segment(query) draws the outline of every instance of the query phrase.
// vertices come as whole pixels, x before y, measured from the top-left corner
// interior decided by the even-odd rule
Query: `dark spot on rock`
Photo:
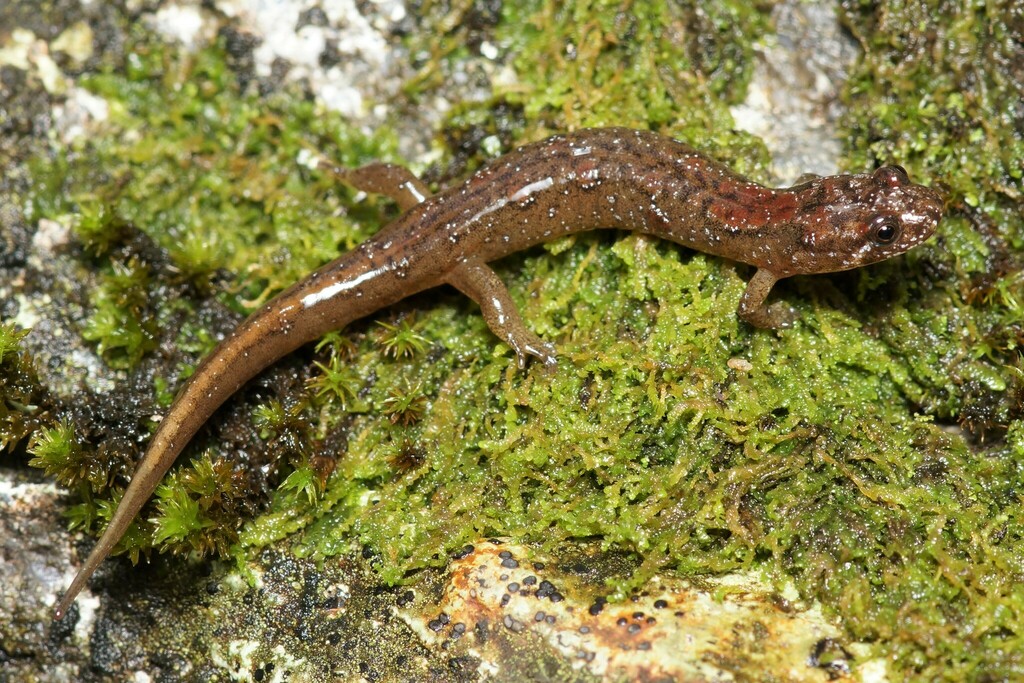
[[[296,30],[300,29],[307,26],[325,27],[329,25],[329,20],[327,15],[322,8],[314,6],[300,13],[297,21]]]
[[[405,591],[401,596],[400,595],[396,601],[399,607],[405,607],[413,601],[415,597],[414,591],[410,589]]]

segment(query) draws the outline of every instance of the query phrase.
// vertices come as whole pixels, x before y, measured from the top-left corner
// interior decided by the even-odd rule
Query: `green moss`
[[[83,503],[70,509],[68,515],[73,527],[81,526],[87,530],[92,530],[90,526],[96,522],[100,522],[95,532],[100,533],[107,527],[123,497],[123,490],[116,488],[111,490],[109,498],[96,498],[87,492],[83,492]],[[115,554],[126,554],[133,564],[138,563],[141,558],[149,555],[153,547],[154,527],[149,518],[137,516],[113,550]]]
[[[384,354],[393,358],[405,358],[424,353],[428,340],[414,331],[413,323],[406,318],[394,325],[383,322],[377,323],[384,330],[378,335],[378,340],[381,345]]]
[[[49,417],[45,390],[40,384],[30,357],[22,348],[22,341],[29,331],[19,329],[14,323],[0,323],[0,452],[11,450],[37,430],[39,426],[46,423]]]
[[[198,501],[188,495],[186,491],[172,484],[164,484],[158,495],[158,509],[160,514],[154,533],[154,542],[159,543],[165,543],[169,541],[179,543],[199,531],[212,526],[214,522],[202,515]]]
[[[955,678],[964,671],[1007,679],[1021,670],[1022,592],[1016,570],[1024,545],[1017,493],[1024,482],[1022,314],[1020,141],[1005,114],[1021,100],[1004,69],[1014,42],[998,15],[970,12],[952,22],[925,4],[888,7],[848,2],[844,20],[867,49],[849,85],[850,168],[891,160],[908,166],[915,178],[946,183],[953,207],[935,240],[903,258],[850,274],[784,283],[777,294],[802,313],[796,328],[775,333],[740,325],[734,312],[750,270],[637,236],[585,235],[498,264],[530,327],[559,346],[559,367],[518,370],[510,351],[488,331],[475,307],[452,294],[411,302],[383,327],[361,322],[321,343],[308,386],[276,387],[255,409],[255,429],[278,457],[267,513],[257,516],[216,449],[172,474],[158,493],[153,526],[144,514],[121,547],[135,557],[153,547],[246,554],[286,538],[299,555],[321,558],[369,549],[382,580],[400,582],[480,536],[505,535],[549,547],[589,537],[633,556],[636,572],[607,591],[622,598],[659,570],[696,575],[749,568],[765,571],[841,617],[851,637],[873,642],[899,678]],[[390,154],[392,133],[370,141],[299,98],[240,93],[219,49],[208,49],[188,60],[137,34],[127,72],[92,76],[87,85],[113,103],[110,132],[85,143],[77,158],[47,170],[67,181],[67,201],[39,197],[40,216],[79,212],[78,234],[100,261],[91,330],[107,362],[130,365],[149,352],[145,334],[162,333],[188,356],[168,363],[167,377],[184,377],[215,338],[192,304],[178,302],[179,272],[197,300],[218,269],[237,274],[218,297],[230,309],[243,312],[373,231],[383,215],[295,163],[301,150],[318,149],[347,166]],[[481,28],[447,8],[428,39],[436,44],[408,92],[417,97],[440,90],[471,53],[473,30],[506,49],[514,75],[481,100],[457,103],[445,128],[447,169],[473,167],[519,140],[557,129],[605,123],[647,126],[683,137],[755,177],[763,174],[767,155],[758,141],[733,130],[727,107],[744,95],[753,39],[768,29],[762,7],[733,3],[679,4],[559,3],[508,3]],[[82,472],[84,503],[72,510],[75,523],[90,529],[109,517],[121,489],[92,498],[93,479]],[[163,250],[161,257],[134,261],[118,251],[138,231]],[[58,465],[71,459],[54,444],[48,459]],[[163,322],[188,318],[169,334]],[[122,341],[118,329],[138,330]]]
[[[978,434],[999,433],[1021,416],[1021,385],[1016,371],[1022,338],[1022,280],[1024,220],[1019,210],[1024,143],[1009,114],[1019,107],[1024,88],[1012,66],[1020,53],[1012,14],[996,6],[988,13],[965,11],[954,20],[922,3],[902,5],[887,13],[849,2],[844,19],[865,48],[866,58],[850,79],[851,107],[845,121],[850,130],[851,163],[854,167],[895,160],[918,174],[926,174],[948,190],[950,213],[937,238],[907,258],[920,272],[931,271],[933,278],[916,277],[906,284],[905,300],[919,302],[900,314],[898,325],[881,329],[887,343],[911,359],[913,376],[924,388],[920,400],[926,412],[958,422]],[[995,382],[978,379],[983,376],[999,377]]]
[[[388,397],[380,405],[381,412],[389,418],[392,423],[400,423],[406,426],[412,425],[420,419],[427,407],[428,401],[420,384],[412,385],[407,380],[390,388]]]
[[[137,26],[129,39],[131,56],[124,71],[111,70],[83,76],[83,85],[108,100],[111,113],[105,133],[80,142],[75,154],[54,155],[54,162],[33,165],[41,189],[32,196],[34,219],[72,217],[76,237],[87,249],[101,274],[97,286],[89,290],[91,311],[82,333],[113,367],[133,369],[162,341],[170,341],[187,357],[173,356],[164,376],[153,379],[159,403],[170,404],[169,379],[177,384],[192,373],[193,364],[216,344],[209,317],[197,320],[195,297],[210,293],[211,274],[220,271],[245,274],[219,297],[228,308],[242,312],[364,238],[379,222],[378,208],[372,203],[350,208],[347,190],[338,190],[329,178],[309,174],[296,162],[304,152],[319,151],[342,164],[353,165],[387,156],[392,144],[385,134],[372,141],[344,126],[337,118],[324,117],[306,99],[282,93],[268,100],[240,90],[218,47],[194,55],[178,54]],[[118,548],[136,559],[155,544],[180,551],[191,549],[225,551],[235,536],[239,516],[240,488],[221,482],[216,495],[194,489],[204,460],[172,477],[156,496],[155,527],[138,522]],[[109,518],[110,505],[121,496],[123,462],[101,447],[60,454],[55,441],[40,440],[34,462],[67,483],[87,479],[86,501],[72,511],[72,523],[88,529]],[[271,447],[288,445],[300,463],[305,431],[289,423],[271,436]]]
[[[0,324],[0,366],[4,363],[5,356],[11,363],[11,358],[17,355],[21,347],[20,343],[28,331],[18,329],[12,324]]]
[[[336,354],[331,357],[330,364],[314,363],[321,373],[313,377],[309,383],[317,398],[330,400],[338,402],[345,410],[352,411],[365,412],[367,406],[358,401],[359,392],[364,383],[363,376],[341,356]]]
[[[123,242],[126,238],[130,227],[115,214],[110,206],[94,201],[84,201],[79,207],[74,226],[75,235],[88,250],[98,255],[109,255],[116,245]],[[60,172],[50,172],[52,176],[61,177]],[[60,170],[66,173],[66,169],[61,165]]]
[[[497,41],[512,50],[517,77],[512,85],[498,88],[498,94],[523,107],[528,121],[556,130],[596,125],[623,125],[645,128],[669,127],[682,138],[727,148],[746,139],[730,129],[728,106],[743,99],[752,66],[751,39],[767,31],[767,3],[712,2],[685,4],[658,1],[635,3],[625,12],[620,0],[587,0],[565,3],[548,0],[503,4],[503,20],[494,30]]]
[[[801,556],[809,561],[796,575],[803,589],[838,606],[854,636],[879,639],[898,670],[925,680],[976,678],[1011,679],[1021,674],[1022,594],[1012,576],[1022,548],[1016,491],[1020,486],[1022,390],[1020,367],[1024,217],[1019,212],[1024,143],[1012,122],[1024,91],[1013,66],[1020,52],[1010,4],[994,4],[982,12],[962,7],[950,15],[931,3],[901,3],[884,8],[854,2],[844,3],[844,21],[865,49],[865,58],[851,76],[848,125],[851,168],[893,160],[947,188],[949,211],[936,238],[907,256],[910,278],[903,278],[898,305],[877,327],[879,339],[901,363],[902,388],[922,413],[965,427],[974,443],[920,425],[902,448],[886,449],[881,489],[877,473],[859,491],[882,506],[870,516],[863,497],[843,502],[843,524],[822,516],[822,539],[854,522],[869,532],[834,543],[844,554],[808,548]],[[886,430],[884,439],[901,443],[907,435]]]
[[[55,427],[42,430],[35,435],[29,450],[34,457],[28,462],[32,466],[44,469],[47,475],[53,477],[66,486],[76,482],[83,477],[83,462],[85,454],[75,436],[73,427],[68,422],[60,422]]]
[[[179,553],[197,552],[225,554],[237,538],[233,521],[239,513],[238,505],[244,506],[244,501],[239,500],[237,483],[233,479],[231,463],[208,452],[188,466],[175,471],[169,475],[155,493],[157,514],[152,518],[154,522],[152,535],[142,547],[147,548],[151,545],[161,545]]]
[[[734,128],[729,106],[743,100],[753,65],[753,41],[769,31],[769,3],[744,3],[731,0],[683,3],[656,0],[625,5],[619,0],[580,0],[572,2],[530,0],[501,4],[500,13],[486,17],[480,3],[431,3],[432,21],[446,29],[419,33],[411,38],[413,55],[430,55],[406,89],[414,96],[463,81],[476,64],[466,59],[484,39],[498,46],[514,72],[514,77],[500,76],[490,99],[460,100],[464,92],[452,92],[457,102],[442,132],[457,158],[469,151],[487,158],[507,150],[510,145],[565,130],[589,126],[620,125],[661,130],[692,143],[749,174],[764,174],[769,157],[759,140]]]
[[[266,100],[240,92],[220,50],[208,50],[195,55],[194,61],[175,54],[136,28],[127,74],[113,73],[86,76],[83,84],[112,103],[107,137],[87,141],[83,157],[66,168],[63,161],[44,171],[64,176],[72,189],[65,202],[57,205],[40,197],[34,210],[43,218],[74,210],[83,211],[76,228],[81,239],[99,252],[107,251],[125,225],[145,233],[167,251],[177,270],[201,279],[217,268],[248,273],[248,295],[260,297],[283,287],[363,239],[370,231],[359,220],[376,217],[376,210],[342,211],[330,178],[310,174],[296,162],[302,152],[319,152],[345,166],[386,157],[393,144],[385,135],[371,141],[344,126],[337,118],[324,117],[310,102],[281,93]],[[121,137],[116,132],[134,130],[137,135]]]
[[[91,302],[94,308],[82,333],[84,339],[97,342],[98,351],[112,367],[126,368],[136,365],[144,354],[154,348],[156,343],[155,335],[156,321],[152,316],[148,300],[150,279],[148,269],[136,261],[125,264],[114,262],[111,269],[105,274],[99,287],[93,290]]]
[[[304,504],[315,505],[323,493],[323,481],[317,472],[308,464],[297,468],[287,476],[280,486],[281,491],[296,496],[300,499],[304,499]]]

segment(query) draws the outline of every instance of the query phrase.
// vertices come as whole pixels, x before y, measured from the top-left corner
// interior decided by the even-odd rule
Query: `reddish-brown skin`
[[[942,201],[934,190],[911,183],[900,166],[883,167],[870,174],[819,177],[786,189],[769,189],[749,181],[682,143],[647,132],[618,128],[584,130],[527,145],[482,168],[463,183],[433,196],[406,168],[382,164],[335,172],[355,187],[392,196],[406,212],[377,235],[279,295],[247,319],[208,356],[180,392],[157,431],[106,530],[54,611],[61,618],[94,571],[117,543],[185,445],[215,410],[255,374],[301,345],[422,290],[448,282],[478,302],[491,329],[514,349],[521,367],[529,354],[553,364],[554,348],[526,329],[505,287],[486,263],[561,235],[598,228],[620,228],[654,235],[690,248],[758,267],[739,304],[739,316],[758,327],[786,327],[794,318],[791,309],[764,305],[771,287],[780,277],[851,269],[903,253],[931,236],[941,215]]]

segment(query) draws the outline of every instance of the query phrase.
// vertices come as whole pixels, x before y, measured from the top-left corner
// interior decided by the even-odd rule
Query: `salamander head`
[[[793,264],[786,274],[831,272],[850,269],[884,260],[900,254],[921,243],[932,235],[942,214],[943,200],[935,189],[911,183],[902,166],[883,166],[870,174],[821,177],[789,189],[798,195],[797,205],[800,209],[794,218],[795,228],[803,232],[793,249]]]

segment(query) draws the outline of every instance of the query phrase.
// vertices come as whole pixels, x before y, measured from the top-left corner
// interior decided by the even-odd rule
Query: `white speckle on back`
[[[385,268],[377,268],[367,271],[354,278],[334,283],[305,296],[301,300],[304,308],[309,308],[329,299],[343,292],[351,290],[368,281],[380,275],[388,269]],[[357,297],[361,295],[361,292],[356,292]]]

